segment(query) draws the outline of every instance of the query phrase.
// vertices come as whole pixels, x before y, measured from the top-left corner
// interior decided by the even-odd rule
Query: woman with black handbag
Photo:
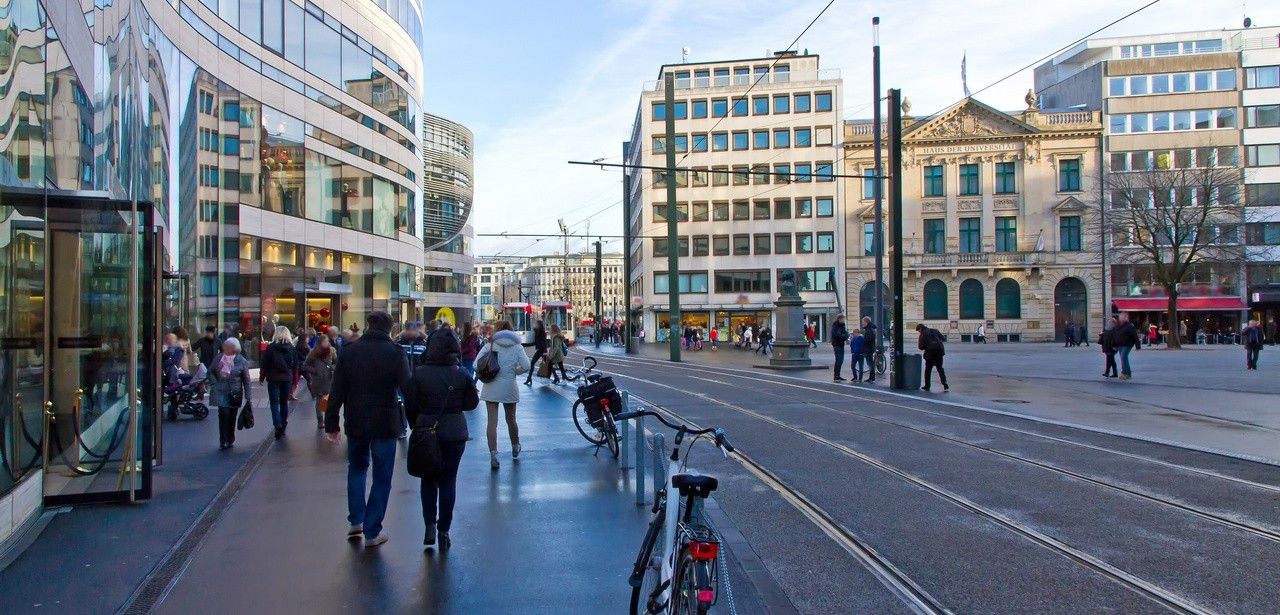
[[[460,366],[460,343],[452,330],[441,329],[429,338],[422,365],[416,368],[405,392],[406,415],[415,432],[410,439],[410,473],[421,477],[421,498],[425,528],[424,545],[431,546],[438,542],[441,549],[448,549],[451,544],[449,533],[457,490],[457,473],[469,434],[462,411],[475,409],[479,402],[478,393],[469,375]]]
[[[228,449],[234,444],[238,413],[243,405],[245,412],[251,416],[250,385],[248,362],[242,355],[239,340],[234,337],[229,337],[222,343],[222,353],[214,360],[209,376],[211,384],[209,389],[210,403],[218,408],[219,436],[220,450]]]

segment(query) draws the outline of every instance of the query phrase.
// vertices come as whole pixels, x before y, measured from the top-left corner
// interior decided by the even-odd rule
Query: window
[[[981,282],[971,278],[963,281],[959,289],[959,318],[964,319],[985,319],[985,312],[984,289]]]
[[[752,166],[753,183],[757,185],[766,185],[770,183],[770,167],[766,163]]]
[[[769,149],[769,134],[767,130],[757,130],[753,132],[753,149]]]
[[[748,166],[733,166],[733,185],[737,186],[742,185],[749,185],[750,181],[750,171]]]
[[[821,182],[830,182],[834,181],[833,167],[831,162],[819,162],[815,164],[816,170],[816,181]]]
[[[796,254],[807,254],[813,252],[813,233],[796,233],[795,238]]]
[[[790,95],[787,94],[773,95],[773,113],[780,114],[790,113]]]
[[[729,220],[729,203],[724,201],[717,201],[712,204],[712,217],[713,221],[725,221]]]
[[[1216,113],[1216,128],[1234,128],[1237,126],[1236,113],[1234,109],[1218,109]]]
[[[960,195],[976,195],[980,194],[979,164],[961,164],[959,167],[960,191]]]
[[[865,222],[863,225],[863,236],[864,256],[875,256],[875,226],[874,222]]]
[[[709,216],[709,207],[707,202],[696,202],[692,204],[692,221],[697,222],[704,222],[708,220]]]
[[[976,253],[981,252],[981,219],[977,217],[959,218],[959,230],[960,252],[965,253]]]
[[[750,220],[750,205],[748,201],[733,201],[733,220],[737,221],[742,220]]]
[[[793,182],[810,182],[812,177],[812,166],[807,163],[797,163],[795,166],[795,174]]]
[[[238,136],[228,135],[223,138],[222,149],[222,154],[230,156],[239,156],[240,152],[240,140]]]
[[[1017,231],[1017,218],[1013,216],[996,218],[996,244],[995,248],[997,252],[1014,252],[1018,251]]]
[[[753,236],[754,244],[754,254],[759,255],[769,255],[771,252],[772,242],[772,238],[770,234],[757,234]]]
[[[657,136],[652,137],[652,153],[657,154],[665,153],[666,149],[666,142],[665,137]]]
[[[774,235],[774,253],[782,255],[791,254],[792,237],[790,233],[779,233]]]
[[[1254,145],[1245,147],[1247,165],[1252,167],[1267,166],[1276,166],[1280,165],[1280,144],[1268,144],[1266,145]]]
[[[810,128],[796,128],[795,130],[794,139],[795,147],[810,147],[812,144],[812,132]]]
[[[783,198],[774,200],[774,219],[791,219],[791,203],[790,199]]]
[[[1081,190],[1081,163],[1080,159],[1065,159],[1058,162],[1059,170],[1059,192],[1075,192]]]
[[[689,256],[689,237],[677,237],[677,255],[681,257],[685,257]]]
[[[239,102],[230,101],[223,104],[223,110],[222,119],[226,121],[240,122],[240,107]]]
[[[654,223],[663,223],[667,222],[667,215],[668,207],[666,203],[654,203],[652,207]],[[677,222],[688,222],[688,207],[687,203],[677,203],[676,208]]]
[[[817,232],[817,253],[830,253],[834,252],[834,232]]]
[[[732,133],[733,145],[733,150],[747,150],[749,147],[749,134],[745,131],[736,131]]]
[[[832,110],[832,94],[829,92],[819,92],[815,94],[815,108],[816,112],[827,112]]]
[[[283,54],[283,9],[282,0],[264,0],[262,7],[262,23],[263,29],[262,42],[264,46],[278,54]]]
[[[689,145],[689,139],[688,135],[680,134],[674,135],[674,148],[677,153],[683,153],[688,151]]]
[[[924,309],[923,314],[925,319],[944,320],[948,318],[947,286],[942,280],[934,279],[926,283],[923,290]]]
[[[750,69],[747,67],[734,67],[734,85],[748,85],[751,83],[750,78]]]
[[[725,118],[728,114],[728,100],[724,98],[712,99],[711,106],[712,104],[712,116],[716,118]]]
[[[832,128],[828,126],[824,126],[815,128],[815,145],[820,146],[828,146],[832,145]]]
[[[748,270],[744,271],[715,271],[715,292],[722,293],[770,293],[771,287],[769,276],[769,270]]]
[[[1246,69],[1246,80],[1245,88],[1273,88],[1280,87],[1280,66],[1266,66],[1264,67],[1251,67]]]
[[[923,221],[924,250],[928,254],[942,254],[945,250],[945,220],[941,219],[927,219]]]
[[[1148,83],[1147,76],[1143,75],[1144,76],[1134,76],[1129,78],[1129,95],[1144,95],[1148,94]]]
[[[707,133],[694,133],[692,136],[692,151],[696,153],[701,152],[706,152],[708,148],[707,141]]]
[[[943,167],[940,165],[928,165],[923,168],[924,178],[924,192],[926,197],[936,197],[945,195],[945,182],[943,174]]]
[[[1246,192],[1246,200],[1245,204],[1250,206],[1269,205],[1280,205],[1280,183],[1270,183],[1266,184],[1248,184],[1245,186]]]
[[[774,68],[774,83],[785,83],[789,82],[789,65],[782,64],[784,65],[776,65]]]
[[[729,241],[729,237],[726,235],[717,235],[713,237],[713,254],[717,256],[726,256],[730,254]]]
[[[811,98],[809,93],[796,93],[793,98],[793,110],[797,113],[806,113],[811,111]]]
[[[817,215],[819,217],[834,217],[833,197],[819,197],[815,199],[816,203]]]
[[[711,146],[713,151],[728,151],[729,135],[725,132],[712,133],[712,144]]]
[[[1017,281],[1011,278],[1002,278],[996,285],[996,319],[1021,319],[1021,305],[1020,286]]]
[[[1280,105],[1265,105],[1246,108],[1246,128],[1265,127],[1273,127],[1280,126]]]
[[[709,237],[705,235],[697,235],[693,237],[692,248],[692,255],[695,257],[704,256],[708,256],[709,252]]]
[[[766,220],[770,219],[770,202],[767,200],[756,200],[753,204],[753,219],[758,220]]]
[[[876,182],[874,169],[868,169],[863,171],[862,194],[862,199],[867,200],[874,199],[876,195],[877,182]]]
[[[687,119],[688,115],[688,106],[686,102],[682,101],[674,102],[674,119],[679,120]]]
[[[653,121],[664,121],[666,118],[666,107],[664,102],[656,102],[652,104],[652,111],[651,116]]]
[[[753,108],[752,115],[767,115],[769,112],[769,100],[768,96],[757,96],[752,98]]]
[[[746,116],[748,109],[748,104],[747,100],[744,96],[743,98],[735,98],[732,102],[732,115],[737,117]]]
[[[1016,163],[1012,162],[998,162],[995,164],[996,194],[1009,194],[1017,192],[1016,181]]]
[[[742,255],[750,255],[750,235],[744,234],[737,234],[733,236],[733,255],[737,256]]]
[[[812,200],[808,198],[800,198],[795,200],[795,218],[807,218],[812,217]]]
[[[1060,220],[1060,249],[1063,251],[1081,251],[1081,216],[1063,216]]]
[[[682,272],[677,275],[678,293],[708,293],[708,274],[704,271],[700,272]],[[654,294],[669,294],[669,274],[665,271],[655,271],[654,276]]]
[[[1280,245],[1280,222],[1265,222],[1261,223],[1249,223],[1245,225],[1245,231],[1246,243],[1249,245]]]
[[[1108,96],[1125,96],[1125,89],[1126,79],[1123,77],[1111,77],[1108,82]]]
[[[785,184],[790,183],[790,164],[774,164],[774,184]]]
[[[652,255],[655,257],[668,257],[668,240],[661,238],[655,238],[652,240],[653,244]]]
[[[774,139],[773,144],[773,148],[786,148],[790,147],[790,140],[791,134],[789,129],[775,129],[773,135]]]

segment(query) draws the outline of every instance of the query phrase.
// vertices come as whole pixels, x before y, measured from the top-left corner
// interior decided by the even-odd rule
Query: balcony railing
[[[975,267],[1040,265],[1047,264],[1052,257],[1050,253],[1038,252],[980,252],[976,253],[950,253],[907,255],[906,267],[922,269],[941,269]]]
[[[747,75],[733,75],[677,77],[675,83],[675,90],[691,90],[713,88],[756,86],[786,83],[836,80],[841,78],[840,69],[829,69],[810,71],[796,71],[769,73],[762,75],[754,73]],[[662,91],[665,87],[662,79],[644,81],[644,91]]]

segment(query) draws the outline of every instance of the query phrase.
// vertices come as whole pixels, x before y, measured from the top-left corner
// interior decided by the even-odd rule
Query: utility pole
[[[601,326],[602,316],[602,242],[598,239],[595,243],[595,260],[594,297],[595,315],[594,319],[595,333],[594,341],[596,348],[599,348],[602,336],[602,330]]]
[[[883,243],[883,212],[882,123],[880,93],[880,48],[878,39],[879,17],[872,18],[873,32],[873,137],[875,154],[874,169],[874,206],[873,243],[875,274],[875,303],[873,313],[873,319],[876,327],[881,333],[877,340],[878,349],[883,350],[885,327],[884,318]]]
[[[569,268],[568,264],[569,260],[568,253],[568,233],[567,228],[563,219],[558,219],[558,224],[562,234],[563,240],[562,270],[563,292],[563,300],[572,302],[571,292]]]
[[[631,284],[630,280],[632,271],[631,254],[631,209],[630,205],[631,169],[627,169],[623,176],[623,188],[624,192],[623,205],[624,214],[623,235],[623,274],[624,296],[624,315],[623,324],[620,331],[623,336],[626,354],[633,353],[633,348],[631,330]],[[624,156],[628,148],[624,144]]]
[[[665,90],[665,132],[667,221],[668,261],[669,337],[670,361],[677,362],[681,361],[680,332],[681,317],[679,299],[679,274],[678,251],[676,163],[674,141],[675,136],[674,87],[674,74],[668,70],[664,70]]]
[[[893,372],[891,376],[891,388],[900,390],[905,388],[905,375],[904,370],[905,360],[903,344],[904,331],[903,312],[903,272],[904,266],[902,197],[902,124],[901,91],[895,88],[889,90],[889,159],[892,172],[890,176],[891,239],[894,243],[891,264],[892,273],[893,313],[892,333],[893,337]]]

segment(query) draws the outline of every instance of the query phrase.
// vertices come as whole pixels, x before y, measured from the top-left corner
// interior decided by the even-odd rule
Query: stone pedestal
[[[805,302],[797,295],[790,296],[785,291],[775,302],[776,309],[773,351],[767,364],[756,365],[756,367],[779,370],[794,370],[827,369],[829,366],[815,365],[809,355],[810,346],[804,331],[806,319],[803,309]]]

